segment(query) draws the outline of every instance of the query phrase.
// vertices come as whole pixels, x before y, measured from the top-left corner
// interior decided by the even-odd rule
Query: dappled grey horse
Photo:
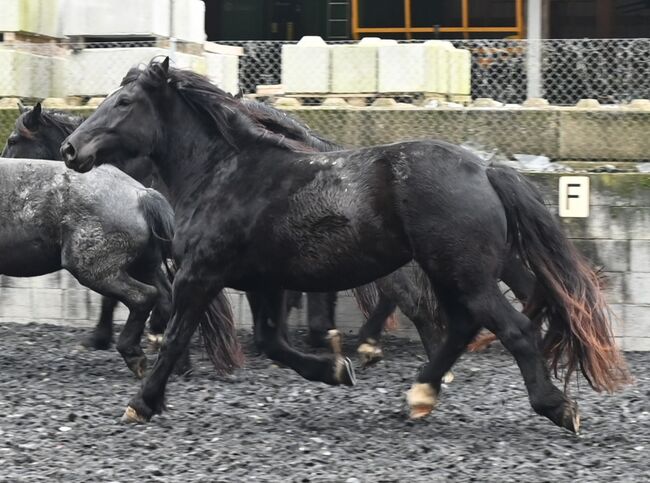
[[[32,109],[26,107],[19,103],[20,116],[16,120],[14,128],[7,140],[1,156],[9,158],[22,158],[56,160],[62,161],[59,151],[60,144],[67,136],[83,122],[84,117],[72,115],[63,111],[42,109],[41,104],[37,103]],[[113,316],[118,300],[112,297],[103,296],[99,320],[92,333],[83,340],[83,346],[99,350],[105,350],[109,349],[113,340]],[[153,340],[158,341],[164,331],[168,318],[164,300],[160,307],[156,304],[150,316],[149,322]],[[128,174],[135,179],[139,180],[143,185],[161,190],[160,184],[154,185],[152,176],[142,176],[139,169],[142,165],[147,164],[147,160],[143,158],[142,163],[137,163],[134,172]],[[183,364],[187,368],[188,359]]]
[[[116,346],[129,368],[139,377],[143,377],[146,369],[146,357],[139,345],[146,318],[156,302],[168,318],[171,304],[169,279],[163,268],[163,261],[169,256],[173,234],[173,210],[164,197],[155,190],[146,188],[116,168],[105,166],[86,175],[81,175],[67,168],[61,163],[41,160],[0,158],[0,274],[16,277],[27,277],[43,275],[65,268],[83,285],[105,296],[119,300],[129,308],[129,315]]]

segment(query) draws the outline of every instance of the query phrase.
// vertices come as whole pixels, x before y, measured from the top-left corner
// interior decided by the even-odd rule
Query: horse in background
[[[510,168],[484,166],[472,152],[442,141],[414,141],[324,153],[267,129],[253,110],[197,73],[169,68],[169,58],[128,72],[119,88],[61,146],[67,166],[84,173],[101,163],[128,166],[132,160],[144,155],[153,160],[174,201],[176,229],[172,252],[179,267],[173,286],[173,312],[158,359],[136,396],[130,401],[124,416],[126,421],[146,421],[163,409],[165,388],[176,361],[185,350],[203,312],[213,297],[227,286],[254,293],[254,313],[264,321],[262,338],[267,356],[291,367],[306,379],[335,384],[354,384],[349,362],[339,356],[312,356],[294,349],[285,338],[285,289],[308,291],[343,290],[369,283],[414,260],[428,277],[447,326],[447,337],[418,375],[407,395],[412,417],[424,417],[435,408],[444,376],[483,325],[494,333],[518,362],[533,410],[574,433],[580,428],[577,404],[552,384],[547,358],[553,371],[566,366],[565,381],[578,369],[595,390],[614,391],[632,380],[612,335],[608,309],[595,271],[567,238],[532,183]],[[499,289],[498,280],[512,251],[535,273],[535,288],[528,304],[545,317],[548,325],[544,336],[531,318],[515,309]],[[213,363],[233,367],[239,352],[233,347],[214,358]]]
[[[128,318],[117,342],[117,349],[133,373],[140,378],[144,377],[147,359],[139,343],[147,317],[155,304],[161,318],[169,318],[171,306],[171,286],[162,264],[170,256],[173,233],[173,211],[165,198],[154,190],[146,188],[116,168],[108,166],[89,175],[80,175],[66,168],[63,163],[31,159],[0,159],[0,274],[15,277],[32,277],[66,269],[84,286],[109,298],[121,301],[129,310]]]

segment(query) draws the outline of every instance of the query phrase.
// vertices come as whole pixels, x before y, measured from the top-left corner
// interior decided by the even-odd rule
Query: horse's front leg
[[[122,419],[126,422],[146,422],[155,414],[161,413],[164,408],[164,400],[166,385],[175,365],[179,359],[187,350],[192,336],[201,320],[208,316],[208,307],[212,299],[223,287],[210,277],[204,278],[193,276],[182,268],[176,275],[172,290],[172,316],[166,329],[161,347],[156,361],[151,371],[146,378],[138,394],[132,398]]]
[[[254,292],[247,295],[255,312],[252,317],[259,323],[259,341],[266,355],[273,360],[292,368],[305,379],[323,382],[334,385],[354,385],[355,381],[354,371],[350,360],[339,354],[320,356],[305,354],[292,347],[284,335],[286,331],[286,304],[284,299],[285,295],[283,291],[278,289],[261,292]]]

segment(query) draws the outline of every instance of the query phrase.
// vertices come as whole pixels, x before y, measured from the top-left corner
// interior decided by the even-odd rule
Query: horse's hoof
[[[410,408],[410,419],[420,419],[430,414],[437,404],[437,396],[436,392],[430,384],[426,383],[415,383],[407,393],[407,402]]]
[[[351,360],[346,357],[338,356],[336,357],[334,378],[337,383],[349,386],[354,386],[356,383],[356,378],[353,366]]]
[[[151,350],[157,352],[161,348],[163,341],[163,335],[161,334],[153,334],[149,333],[147,337]]]
[[[101,337],[93,333],[92,335],[88,336],[82,340],[81,344],[85,349],[94,350],[110,350],[112,343],[112,337]]]
[[[128,405],[121,419],[121,423],[139,424],[143,424],[148,422],[147,418],[139,415],[135,409]]]
[[[445,373],[442,379],[442,383],[448,384],[452,382],[453,382],[454,378],[455,378],[454,374],[450,371],[449,371]]]
[[[361,362],[361,364],[364,369],[373,365],[377,363],[383,359],[383,352],[381,348],[375,343],[369,340],[363,343],[357,348],[357,352]]]
[[[561,426],[575,434],[579,434],[580,426],[580,416],[576,402],[570,402],[567,406],[563,414],[562,422]]]
[[[146,373],[147,364],[147,360],[146,356],[142,355],[142,356],[130,358],[131,359],[126,360],[127,365],[129,368],[138,379],[142,379],[145,377]]]
[[[330,329],[327,333],[326,339],[330,345],[331,349],[334,354],[342,354],[343,350],[342,349],[342,335],[338,330],[334,329]]]

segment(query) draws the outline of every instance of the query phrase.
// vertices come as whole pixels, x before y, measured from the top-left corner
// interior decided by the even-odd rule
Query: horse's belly
[[[43,275],[61,269],[60,248],[37,230],[30,231],[3,229],[0,235],[0,274],[10,276],[25,277]]]
[[[271,237],[265,238],[265,243],[257,246],[239,259],[242,265],[237,264],[237,270],[232,271],[229,286],[245,290],[252,290],[280,286],[284,288],[302,291],[328,291],[349,289],[368,283],[388,274],[405,264],[412,258],[408,245],[384,233],[366,233],[360,237],[358,232],[351,233],[344,230],[332,230],[328,233],[313,234],[275,240]]]

